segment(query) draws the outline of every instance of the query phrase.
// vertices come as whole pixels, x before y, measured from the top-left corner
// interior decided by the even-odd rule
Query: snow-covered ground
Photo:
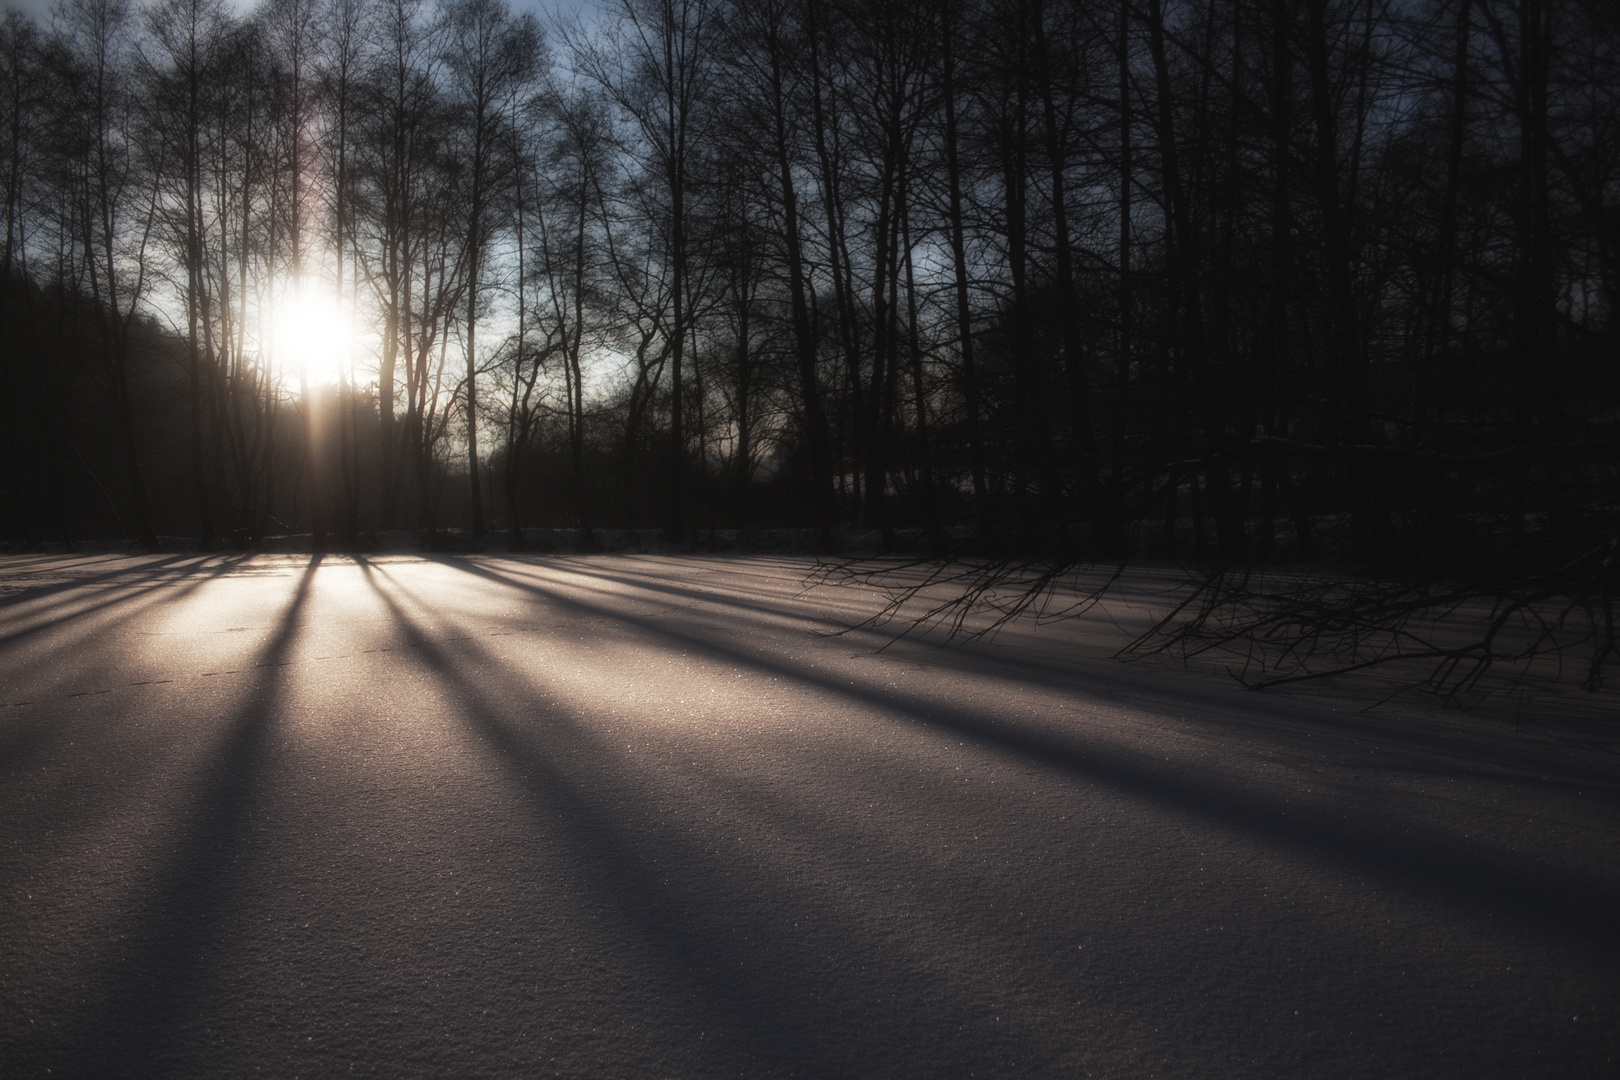
[[[899,624],[834,635],[882,608],[878,593],[806,585],[802,557],[83,556],[0,558],[0,1075],[286,1075],[673,1077],[1608,1076],[1620,1067],[1620,723],[1540,709],[1453,714],[1403,699],[1369,713],[1349,688],[1250,694],[1216,671],[1107,659],[1160,599],[1147,572],[1111,603],[1071,622],[1015,624],[988,642],[941,648],[936,636],[893,641]]]

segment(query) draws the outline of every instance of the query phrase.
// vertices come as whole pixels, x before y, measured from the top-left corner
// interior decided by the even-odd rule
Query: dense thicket
[[[495,0],[270,0],[245,19],[218,0],[69,0],[48,28],[9,13],[0,27],[6,238],[0,307],[4,535],[23,540],[176,534],[240,544],[295,527],[339,547],[388,528],[500,530],[654,525],[688,538],[719,528],[867,526],[890,544],[1073,557],[1145,552],[1252,557],[1336,555],[1409,567],[1558,566],[1615,542],[1619,503],[1620,331],[1614,318],[1620,238],[1620,14],[1598,0],[617,0],[598,21],[541,27]],[[311,296],[340,304],[356,333],[323,369],[283,312],[307,312]]]

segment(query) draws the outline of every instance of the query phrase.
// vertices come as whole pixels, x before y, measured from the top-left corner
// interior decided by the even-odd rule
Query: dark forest
[[[1241,561],[1334,559],[1395,572],[1524,576],[1578,564],[1605,576],[1617,530],[1620,367],[1614,308],[1620,249],[1620,15],[1599,2],[1315,0],[886,2],[625,0],[595,21],[542,24],[496,0],[273,0],[244,17],[214,0],[69,0],[46,26],[10,12],[3,23],[5,246],[0,336],[5,434],[0,530],[14,543],[193,537],[207,550],[302,531],[322,550],[362,550],[385,530],[416,529],[427,543],[523,545],[523,528],[574,530],[587,550],[598,528],[655,528],[688,545],[725,531],[800,528],[830,549],[844,527],[872,529],[886,550],[1092,560],[1137,555]]]

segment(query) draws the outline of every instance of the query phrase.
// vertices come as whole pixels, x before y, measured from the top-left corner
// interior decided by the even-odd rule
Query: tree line
[[[4,534],[13,541],[188,534],[211,548],[298,529],[339,550],[390,528],[523,544],[525,529],[645,527],[691,543],[722,529],[805,528],[829,548],[847,525],[876,531],[887,549],[1089,558],[1147,554],[1236,560],[1333,557],[1436,572],[1613,554],[1620,499],[1620,339],[1613,312],[1620,245],[1620,14],[1594,0],[615,0],[594,20],[540,22],[495,0],[267,0],[248,15],[218,0],[65,0],[46,27],[10,11],[0,24],[6,236],[0,314]],[[344,311],[338,358],[319,368],[295,324],[314,296]]]

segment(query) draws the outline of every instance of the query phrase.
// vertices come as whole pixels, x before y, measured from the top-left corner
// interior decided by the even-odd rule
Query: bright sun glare
[[[351,360],[354,343],[354,327],[349,313],[333,296],[310,293],[298,298],[289,298],[277,307],[272,323],[273,347],[280,355],[286,376],[297,379],[301,364],[307,364],[307,375],[311,385],[330,385],[340,381]]]

